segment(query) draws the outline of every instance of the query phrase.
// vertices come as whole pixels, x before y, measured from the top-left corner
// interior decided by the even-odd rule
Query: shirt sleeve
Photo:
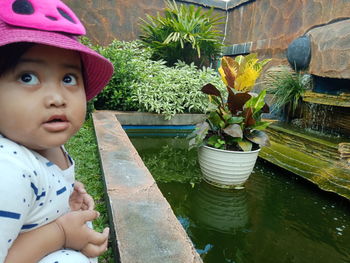
[[[8,158],[2,155],[0,157],[0,234],[0,262],[4,262],[9,248],[10,248],[13,242],[17,237],[21,230],[25,221],[26,216],[30,210],[35,198],[31,184],[32,171],[23,167],[23,164],[18,160],[11,156]]]

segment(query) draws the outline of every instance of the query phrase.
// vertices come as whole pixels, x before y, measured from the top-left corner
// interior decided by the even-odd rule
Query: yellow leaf
[[[250,91],[251,89],[254,85],[256,80],[259,76],[260,75],[257,71],[252,68],[249,67],[244,70],[243,74],[242,74],[237,77],[235,82],[236,84],[236,90],[247,92],[245,91]]]
[[[234,59],[230,57],[226,56],[222,57],[221,62],[221,66],[218,70],[225,85],[235,90],[240,91],[246,92],[251,90],[260,74],[264,65],[268,63],[271,59],[267,59],[260,61],[259,60],[256,53],[253,53],[246,56],[240,55]]]
[[[227,87],[228,84],[227,83],[225,74],[223,69],[220,65],[220,68],[218,70],[221,76],[222,80]]]

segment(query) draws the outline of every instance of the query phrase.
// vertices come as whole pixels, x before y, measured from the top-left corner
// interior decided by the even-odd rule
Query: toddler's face
[[[57,48],[43,45],[35,45],[26,52],[21,58],[15,69],[8,72],[0,78],[0,133],[12,140],[34,150],[44,150],[57,147],[65,143],[70,137],[76,133],[84,122],[86,109],[86,100],[80,58],[77,52]]]

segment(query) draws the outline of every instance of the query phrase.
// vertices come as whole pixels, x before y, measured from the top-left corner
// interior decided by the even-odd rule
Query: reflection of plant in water
[[[150,155],[144,156],[142,158],[145,164],[157,182],[173,182],[192,183],[196,183],[200,181],[201,177],[196,157],[197,155],[196,150],[189,151],[186,149],[179,149],[168,145],[164,145],[158,153],[154,153]]]

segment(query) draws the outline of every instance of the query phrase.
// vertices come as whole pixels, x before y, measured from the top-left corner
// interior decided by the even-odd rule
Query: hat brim
[[[83,65],[83,72],[85,84],[85,91],[87,102],[95,96],[107,85],[113,74],[113,66],[111,62],[90,48],[80,43],[74,36],[67,34],[55,32],[24,28],[12,26],[0,21],[0,46],[18,42],[25,42],[42,44],[75,51],[80,53]]]

